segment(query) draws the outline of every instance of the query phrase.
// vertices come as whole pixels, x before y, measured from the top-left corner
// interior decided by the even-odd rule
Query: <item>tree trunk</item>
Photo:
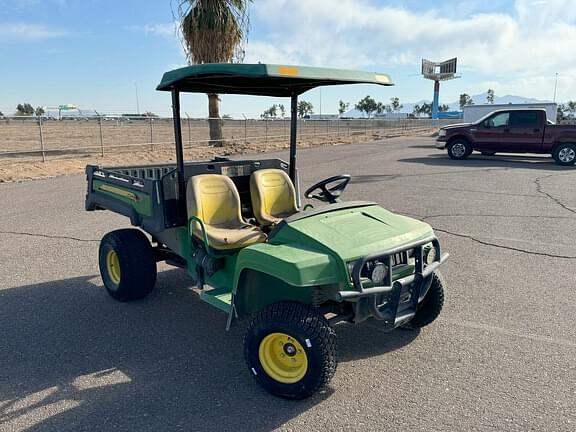
[[[220,100],[218,95],[212,93],[208,94],[209,106],[209,127],[210,139],[209,144],[210,146],[219,147],[223,146],[222,131],[222,125],[220,116],[219,111],[219,104]]]

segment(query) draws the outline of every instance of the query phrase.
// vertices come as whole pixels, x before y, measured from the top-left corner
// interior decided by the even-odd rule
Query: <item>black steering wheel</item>
[[[332,204],[338,202],[338,198],[351,180],[351,175],[344,174],[346,175],[337,175],[318,182],[306,190],[305,197],[309,199],[312,198],[317,199],[324,202],[328,202]],[[333,183],[334,185],[328,186]]]

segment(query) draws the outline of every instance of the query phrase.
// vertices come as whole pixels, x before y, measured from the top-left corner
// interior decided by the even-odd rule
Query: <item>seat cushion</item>
[[[289,177],[283,170],[277,169],[262,169],[254,172],[251,177],[250,181],[251,197],[254,215],[260,224],[265,226],[277,223],[284,218],[289,216],[297,212],[296,199],[294,187]]]
[[[251,225],[246,224],[239,228],[228,228],[224,226],[206,226],[206,231],[210,245],[216,249],[233,249],[240,248],[265,241],[267,237],[259,228]],[[198,235],[197,231],[195,229],[193,234]]]
[[[215,249],[237,249],[256,243],[265,241],[267,237],[259,228],[248,224],[243,219],[240,212],[240,198],[235,185],[229,177],[216,174],[203,174],[189,178],[187,189],[187,198],[188,218],[194,216],[200,219],[203,223],[210,246]],[[192,235],[203,241],[202,231],[198,222],[191,222]]]

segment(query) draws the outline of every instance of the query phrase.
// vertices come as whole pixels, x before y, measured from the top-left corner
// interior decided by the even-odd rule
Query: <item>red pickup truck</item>
[[[435,145],[439,149],[446,149],[449,157],[456,160],[466,159],[474,151],[478,151],[485,155],[493,155],[498,152],[507,153],[531,153],[550,154],[559,165],[573,165],[576,161],[576,125],[556,125],[548,121],[545,109],[516,109],[512,110],[498,110],[491,113],[474,123],[457,124],[444,127],[440,129]]]

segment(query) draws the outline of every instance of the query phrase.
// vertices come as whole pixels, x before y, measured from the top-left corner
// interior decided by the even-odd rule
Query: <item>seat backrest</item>
[[[282,169],[261,169],[252,173],[250,183],[251,198],[254,215],[260,224],[265,225],[269,225],[276,222],[280,219],[288,216],[297,212],[296,197],[295,190],[291,180],[287,174]]]
[[[187,189],[187,207],[188,217],[195,216],[201,219],[205,225],[227,226],[243,224],[240,209],[240,198],[236,187],[231,179],[227,176],[216,174],[204,174],[191,177],[188,182]]]

